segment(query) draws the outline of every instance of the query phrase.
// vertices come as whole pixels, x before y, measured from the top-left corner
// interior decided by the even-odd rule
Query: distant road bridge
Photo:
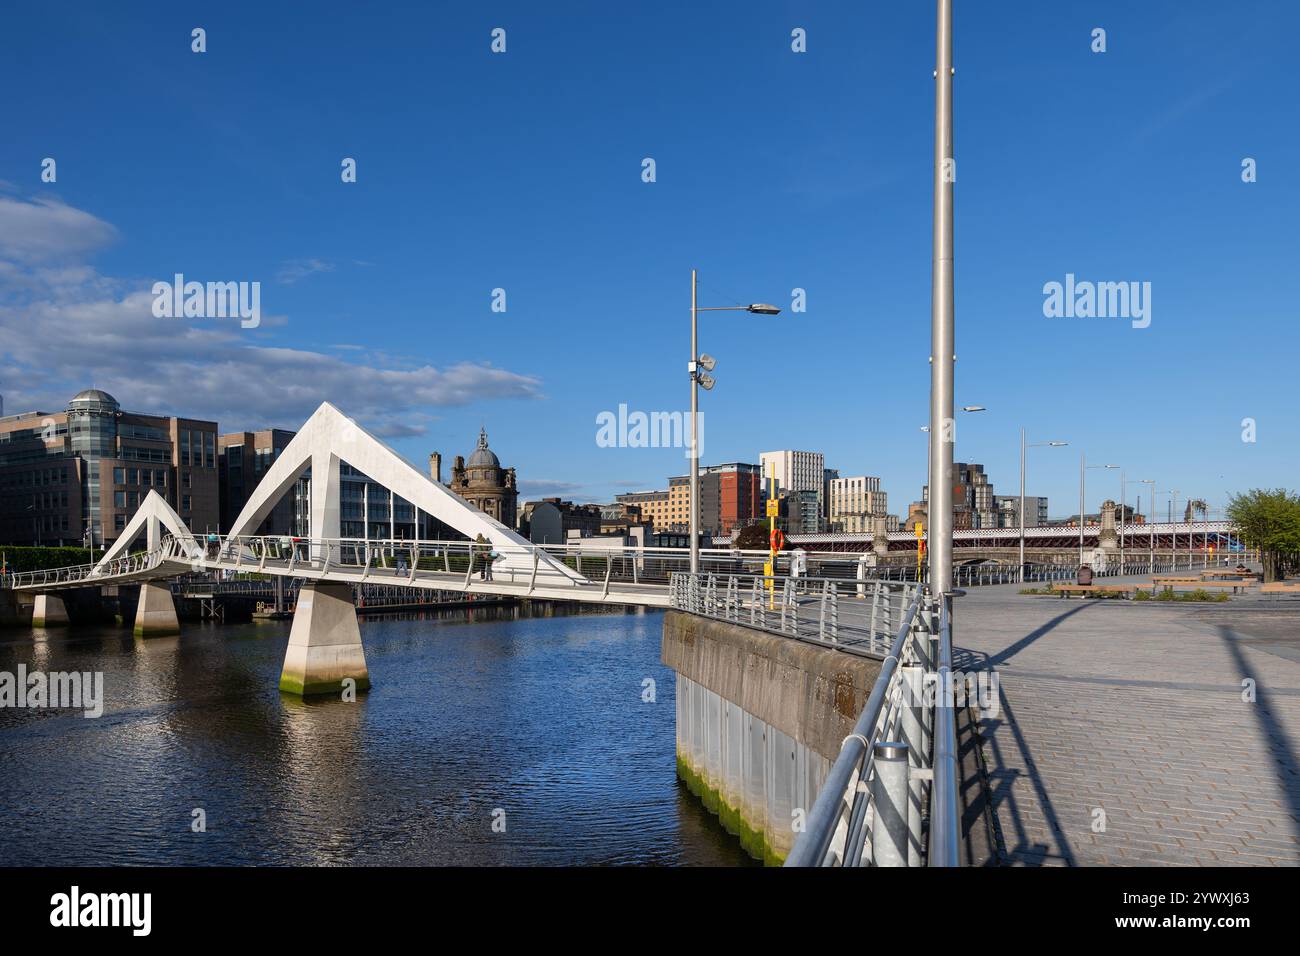
[[[1122,535],[1126,550],[1141,552],[1153,548],[1158,552],[1200,550],[1213,545],[1216,552],[1231,544],[1239,544],[1228,521],[1174,522],[1130,523],[1123,526]],[[873,537],[868,534],[844,533],[787,535],[788,546],[829,553],[864,553],[874,550]],[[1018,528],[967,529],[954,531],[954,550],[959,558],[962,551],[1017,551],[1020,533]],[[1027,527],[1024,531],[1026,552],[1063,551],[1078,550],[1080,539],[1078,526]],[[890,532],[887,536],[889,552],[916,552],[917,539],[913,531]],[[1100,546],[1101,525],[1084,525],[1083,542],[1086,551]],[[727,539],[714,538],[714,543],[720,545]]]

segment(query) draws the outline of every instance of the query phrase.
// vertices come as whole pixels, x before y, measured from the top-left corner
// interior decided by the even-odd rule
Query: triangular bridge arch
[[[340,527],[341,488],[340,467],[344,462],[435,519],[474,540],[482,534],[502,556],[504,568],[532,569],[536,546],[418,470],[390,448],[328,402],[322,403],[270,466],[227,533],[231,536],[255,536],[263,521],[303,475],[310,468],[310,520],[312,540],[333,540],[341,538]],[[587,580],[551,556],[541,553],[537,558],[541,568],[580,583]]]

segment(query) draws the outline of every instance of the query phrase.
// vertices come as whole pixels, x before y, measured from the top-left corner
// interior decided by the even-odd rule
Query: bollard
[[[876,866],[903,867],[908,865],[908,812],[909,748],[905,742],[877,742],[873,749],[875,774],[871,781],[871,794],[873,807],[872,836],[873,861]]]

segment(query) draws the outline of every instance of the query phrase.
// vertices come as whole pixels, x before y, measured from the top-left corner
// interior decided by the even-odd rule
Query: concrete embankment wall
[[[730,623],[669,610],[665,615],[661,659],[677,673],[676,706],[678,775],[755,857],[774,865],[783,861],[798,835],[793,825],[809,812],[843,740],[851,731],[880,672],[880,662]]]

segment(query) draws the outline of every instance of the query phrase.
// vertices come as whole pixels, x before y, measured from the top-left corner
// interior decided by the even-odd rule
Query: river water
[[[104,715],[88,720],[80,711],[0,708],[0,865],[38,864],[747,865],[751,860],[675,778],[674,675],[659,660],[662,615],[653,611],[566,613],[544,606],[362,617],[360,626],[373,688],[353,704],[335,699],[307,702],[279,693],[277,684],[289,631],[289,623],[187,624],[181,637],[136,641],[126,629],[88,627],[0,633],[0,671],[103,672]],[[654,680],[654,702],[643,701],[646,678]],[[198,809],[207,829],[195,833]]]

